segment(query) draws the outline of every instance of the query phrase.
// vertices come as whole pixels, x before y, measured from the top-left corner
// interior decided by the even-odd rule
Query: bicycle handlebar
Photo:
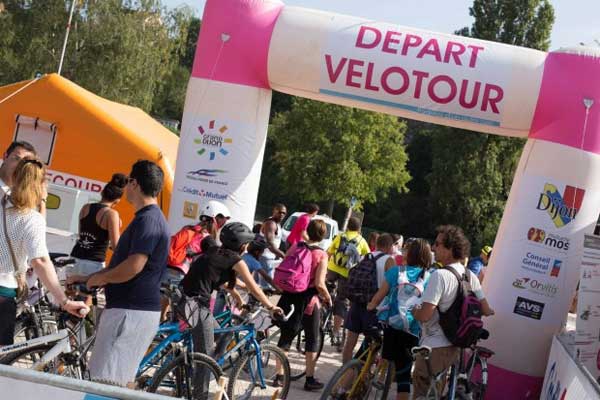
[[[66,286],[70,289],[81,294],[91,295],[95,295],[99,289],[100,288],[94,288],[88,289],[87,285],[84,283],[73,283]]]

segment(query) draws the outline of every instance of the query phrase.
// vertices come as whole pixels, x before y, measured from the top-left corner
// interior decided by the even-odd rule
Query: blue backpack
[[[412,314],[411,310],[417,304],[421,302],[421,296],[431,273],[420,267],[408,266],[397,267],[397,272],[396,285],[391,287],[390,291],[384,300],[378,308],[378,316],[379,320],[384,322],[394,329],[406,332],[419,338],[421,329],[419,324]]]

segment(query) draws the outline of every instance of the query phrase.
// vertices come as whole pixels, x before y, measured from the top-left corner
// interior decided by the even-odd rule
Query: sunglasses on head
[[[23,162],[23,164],[28,164],[30,163],[36,165],[39,169],[43,168],[43,163],[40,161],[36,159],[25,159]]]

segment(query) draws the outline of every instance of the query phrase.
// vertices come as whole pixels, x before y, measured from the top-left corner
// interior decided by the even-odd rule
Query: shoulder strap
[[[18,272],[18,266],[16,260],[16,258],[10,237],[8,233],[7,224],[7,210],[6,206],[7,200],[7,196],[2,197],[3,219],[3,232],[8,245],[15,273]]]
[[[383,253],[381,253],[376,256],[374,256],[374,260],[375,262],[384,256],[388,254],[381,252]],[[372,256],[372,253],[368,253],[368,254]]]
[[[445,268],[451,272],[457,279],[458,281],[458,285],[457,298],[463,295],[463,282],[464,280],[454,268],[450,266],[446,266]]]

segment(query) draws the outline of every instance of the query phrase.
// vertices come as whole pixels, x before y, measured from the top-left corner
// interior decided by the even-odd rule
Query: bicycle
[[[218,328],[214,330],[215,335],[234,335],[233,345],[228,346],[224,355],[215,360],[203,354],[193,352],[192,363],[201,364],[211,364],[206,368],[211,376],[203,378],[205,384],[209,378],[210,386],[209,391],[212,391],[213,385],[222,374],[222,367],[228,363],[234,362],[234,366],[230,371],[226,395],[231,400],[261,397],[270,399],[272,395],[267,387],[267,381],[274,378],[276,372],[275,363],[276,358],[284,366],[284,384],[279,391],[279,396],[284,398],[289,390],[289,364],[285,355],[279,348],[269,345],[260,346],[254,325],[250,321],[262,312],[268,312],[260,307],[257,311],[245,318],[242,325]],[[162,330],[172,332],[147,358],[151,358],[153,354],[158,354],[165,349],[168,343],[178,343],[181,348],[181,354],[174,358],[168,363],[163,365],[152,378],[148,391],[191,399],[194,384],[193,373],[198,366],[190,365],[190,357],[186,357],[193,345],[191,329],[182,327],[178,321],[163,325]],[[282,318],[289,319],[291,313]],[[258,388],[260,393],[255,393]]]
[[[355,358],[344,364],[333,376],[327,384],[320,399],[322,400],[333,399],[356,400],[368,399],[375,400],[383,400],[387,398],[395,373],[394,365],[381,357],[381,346],[382,344],[380,335],[370,335],[363,342]]]
[[[443,399],[450,400],[458,399],[463,400],[483,400],[487,388],[488,376],[487,359],[494,355],[493,351],[481,346],[478,346],[476,342],[468,348],[461,348],[458,360],[449,367],[437,373],[433,372],[430,359],[432,349],[427,346],[414,347],[411,351],[415,358],[418,354],[425,359],[430,383],[425,399],[432,400],[439,400]],[[488,330],[482,330],[478,340],[486,340],[489,336]],[[448,381],[446,394],[443,398],[444,390],[438,390],[445,385],[447,377]],[[465,362],[467,349],[471,352],[467,361]]]
[[[87,355],[95,337],[85,338],[84,318],[80,319],[72,326],[68,325],[74,318],[69,314],[61,311],[56,306],[50,306],[51,312],[58,313],[57,324],[58,332],[33,338],[10,345],[0,347],[0,363],[45,372],[81,379],[89,379],[89,373],[87,367]]]

